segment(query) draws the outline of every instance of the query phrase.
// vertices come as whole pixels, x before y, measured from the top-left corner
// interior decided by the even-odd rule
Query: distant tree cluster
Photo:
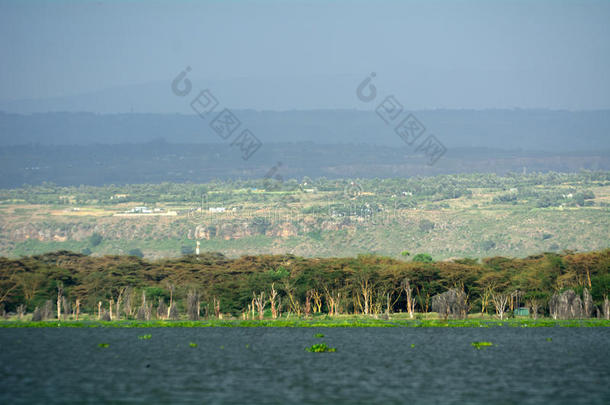
[[[22,316],[30,312],[35,319],[76,318],[84,312],[102,319],[165,319],[234,316],[250,319],[265,316],[277,317],[284,313],[307,317],[316,314],[358,314],[373,315],[400,311],[409,313],[434,311],[445,317],[463,317],[472,312],[491,313],[503,319],[521,307],[528,307],[533,316],[545,314],[552,316],[609,316],[610,268],[610,250],[585,253],[546,253],[521,259],[494,257],[481,260],[464,259],[436,263],[428,254],[416,254],[411,262],[372,255],[362,255],[355,258],[305,258],[288,255],[244,256],[238,259],[229,259],[217,252],[151,262],[143,260],[135,250],[128,256],[93,257],[64,251],[17,259],[0,258],[0,306],[6,311]]]

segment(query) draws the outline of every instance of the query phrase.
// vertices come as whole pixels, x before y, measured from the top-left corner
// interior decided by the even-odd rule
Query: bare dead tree
[[[275,319],[278,317],[278,310],[276,306],[277,304],[277,300],[278,294],[274,287],[274,283],[272,283],[271,287],[271,291],[269,299],[270,305],[271,306],[272,318]]]
[[[104,309],[102,309],[101,320],[104,321],[111,321],[110,313],[108,312]]]
[[[415,302],[415,298],[413,296],[413,290],[410,284],[410,280],[406,277],[401,284],[402,288],[406,295],[407,306],[407,310],[411,319],[414,317]]]
[[[468,305],[467,300],[467,296],[464,291],[456,288],[452,288],[441,294],[435,295],[432,299],[432,307],[433,311],[437,312],[441,318],[446,319],[449,317],[456,319],[465,319],[467,315]]]
[[[222,316],[221,317],[220,306],[220,299],[218,299],[215,295],[213,298],[214,311],[216,318],[220,319]]]
[[[328,308],[328,312],[330,316],[338,315],[338,308],[339,302],[341,298],[341,294],[338,290],[334,289],[329,289],[325,284],[324,291]]]
[[[70,304],[68,300],[67,300],[65,296],[63,296],[62,299],[63,317],[64,320],[67,320],[69,318],[70,312]]]
[[[532,298],[528,300],[527,304],[530,310],[530,315],[533,319],[537,319],[538,318],[538,314],[541,306],[540,300],[533,298]]]
[[[98,301],[98,312],[97,319],[100,320],[101,318],[101,310],[102,302],[100,301]]]
[[[168,309],[163,298],[159,296],[157,311],[157,318],[160,319],[166,319],[168,316]]]
[[[265,294],[266,293],[262,292],[258,295],[256,295],[253,291],[253,299],[256,305],[258,313],[258,316],[259,320],[262,320],[264,315],[264,310],[266,302],[264,298]]]
[[[603,311],[602,311],[606,320],[610,320],[610,301],[607,295],[605,295],[604,298],[603,307]]]
[[[114,301],[111,297],[111,299],[109,299],[109,315],[111,321],[113,318],[113,305]]]
[[[313,312],[316,313],[321,313],[322,307],[322,296],[318,290],[316,289],[312,289],[311,291],[313,303]]]
[[[291,312],[296,313],[299,317],[301,314],[301,306],[295,293],[295,288],[293,284],[289,280],[285,279],[283,285],[284,283],[284,290],[289,300],[289,308]]]
[[[149,305],[146,300],[146,294],[145,290],[142,290],[142,296],[141,305],[138,310],[136,318],[139,320],[142,320],[149,321],[151,317],[152,311],[152,303]]]
[[[392,311],[393,308],[400,298],[402,291],[398,289],[398,294],[394,300],[394,295],[396,291],[396,289],[391,288],[393,289],[388,289],[385,294],[386,300],[386,315],[389,315]]]
[[[43,316],[42,311],[39,307],[35,307],[35,308],[32,315],[31,321],[34,322],[38,322],[43,320]]]
[[[79,319],[80,307],[80,299],[76,299],[75,318],[77,320]]]
[[[583,300],[571,288],[560,293],[555,293],[549,301],[549,311],[553,319],[576,319],[584,317],[584,309]]]
[[[63,295],[64,288],[63,287],[63,283],[58,281],[57,286],[57,319],[60,320],[61,318],[61,307]]]
[[[133,318],[136,308],[135,296],[133,288],[127,286],[124,292],[124,305],[125,307],[124,312],[127,318]]]
[[[175,304],[174,304],[170,306],[168,310],[168,318],[172,320],[176,320],[179,319],[179,315],[177,307]]]
[[[306,297],[304,309],[304,313],[305,317],[309,317],[311,313],[311,290],[310,290],[306,292]]]
[[[120,308],[123,298],[123,296],[127,288],[128,287],[120,287],[119,290],[116,302],[116,319],[120,319]]]
[[[190,290],[187,294],[187,313],[189,320],[199,320],[200,312],[200,297],[199,292],[194,290]]]
[[[592,316],[594,307],[592,297],[588,289],[584,287],[583,294],[583,311],[584,315],[586,318],[590,318]]]
[[[170,300],[168,310],[168,318],[173,319],[171,315],[172,308],[174,305],[173,299],[173,295],[175,290],[175,285],[172,283],[168,281],[167,283],[167,287],[170,293]]]
[[[481,295],[481,316],[483,313],[487,313],[488,309],[488,307],[491,303],[491,298],[493,293],[495,289],[495,283],[489,283],[483,288],[483,292]]]
[[[370,312],[376,316],[380,314],[382,311],[386,297],[385,295],[386,291],[382,288],[380,288],[375,291],[371,298],[370,309],[369,307]]]
[[[492,292],[492,301],[494,305],[496,312],[496,313],[500,318],[502,320],[506,311],[506,308],[509,300],[509,296],[505,294]]]
[[[363,302],[363,312],[366,316],[370,314],[370,309],[372,297],[373,289],[372,284],[368,277],[362,277],[359,281],[360,294],[361,294]]]

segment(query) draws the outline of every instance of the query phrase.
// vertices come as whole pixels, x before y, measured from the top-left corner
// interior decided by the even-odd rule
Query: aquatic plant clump
[[[314,337],[319,338],[323,338],[324,336],[324,334],[318,333],[317,332],[314,336]]]
[[[109,344],[107,343],[100,343],[99,342],[98,347],[103,348],[108,348],[109,346]]]
[[[190,341],[189,346],[192,348],[196,348],[198,346],[197,343],[191,342]]]
[[[479,350],[482,348],[493,346],[493,343],[491,342],[485,342],[481,341],[483,342],[472,342],[471,345],[477,349]]]
[[[141,340],[147,340],[151,339],[152,335],[150,334],[146,334],[144,335],[138,336],[138,339]]]
[[[328,346],[328,345],[324,343],[319,343],[321,344],[315,344],[310,347],[306,348],[306,351],[318,353],[321,352],[336,352],[336,348],[332,348]]]

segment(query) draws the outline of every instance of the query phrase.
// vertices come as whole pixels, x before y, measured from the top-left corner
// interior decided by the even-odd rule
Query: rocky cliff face
[[[223,222],[202,224],[195,224],[183,218],[174,219],[161,217],[141,218],[127,218],[105,217],[76,222],[73,218],[64,222],[37,221],[17,223],[6,221],[0,225],[0,233],[4,239],[16,242],[23,242],[29,240],[36,240],[44,242],[55,241],[84,241],[94,233],[99,233],[105,239],[121,239],[130,240],[151,238],[155,239],[172,238],[205,239],[218,238],[229,240],[259,235],[263,235],[275,238],[287,238],[305,234],[313,230],[334,231],[350,228],[354,226],[344,221],[317,221],[308,219],[298,223],[284,220],[277,221],[256,219],[242,220],[235,220]]]

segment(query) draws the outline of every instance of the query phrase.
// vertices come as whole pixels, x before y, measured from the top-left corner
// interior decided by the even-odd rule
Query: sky
[[[460,109],[527,108],[579,110],[610,109],[610,1],[275,1],[0,1],[0,110],[27,111],[81,108],[88,110],[134,110],[145,112],[174,112],[182,109],[169,90],[169,84],[187,65],[195,87],[212,89],[230,107],[263,110],[324,109],[332,108],[367,109],[355,95],[356,86],[371,72],[376,72],[375,84],[381,93],[395,95],[407,109]]]

